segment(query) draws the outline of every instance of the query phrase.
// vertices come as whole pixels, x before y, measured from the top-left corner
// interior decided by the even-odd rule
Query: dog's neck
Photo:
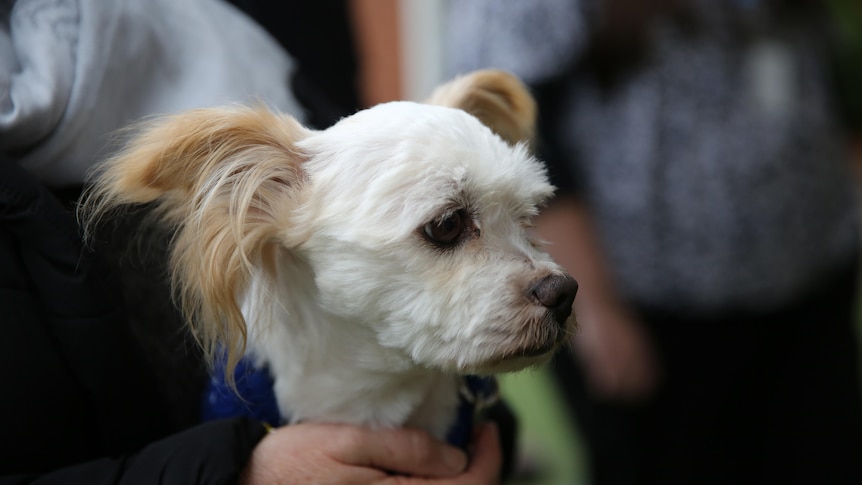
[[[331,313],[320,305],[312,282],[282,281],[277,279],[274,287],[266,287],[258,280],[253,280],[243,306],[249,329],[249,347],[253,357],[268,366],[275,382],[274,389],[281,412],[293,422],[306,421],[342,422],[374,426],[408,426],[423,429],[440,438],[444,437],[455,419],[458,397],[459,377],[418,366],[399,350],[381,347],[372,329]]]

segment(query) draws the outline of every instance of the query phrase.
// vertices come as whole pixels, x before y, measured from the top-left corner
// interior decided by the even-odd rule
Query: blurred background
[[[443,0],[353,0],[352,7],[358,19],[357,27],[360,41],[360,74],[363,103],[370,104],[395,99],[421,100],[440,82],[450,76],[453,59],[447,57],[454,48],[446,45],[454,2]],[[570,411],[550,370],[545,368],[502,377],[503,393],[516,411],[522,424],[520,465],[514,482],[520,484],[590,484],[585,446],[579,435],[578,424]],[[862,165],[862,45],[862,2],[855,0],[832,0],[827,2],[829,27],[834,43],[833,59],[827,60],[833,70],[836,93],[841,100],[841,108],[855,147],[854,162],[857,171]]]

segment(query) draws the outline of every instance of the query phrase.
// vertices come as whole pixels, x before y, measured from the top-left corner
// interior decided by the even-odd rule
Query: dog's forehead
[[[305,203],[300,210],[312,234],[370,247],[404,240],[419,227],[455,208],[466,207],[482,215],[487,222],[520,219],[535,214],[537,206],[553,194],[543,165],[529,154],[523,146],[511,147],[474,117],[461,110],[406,102],[394,102],[363,111],[301,141],[296,145],[307,157],[303,165],[307,180]]]
[[[494,196],[496,204],[508,198],[514,203],[535,204],[548,197],[553,189],[548,182],[544,166],[532,157],[524,147],[508,145],[474,117],[461,110],[409,102],[391,102],[364,110],[301,142],[301,147],[311,155],[306,168],[315,185],[332,185],[331,189],[348,196],[375,200],[379,203],[390,200],[405,204],[405,199],[435,201],[455,197],[465,192],[472,197]]]

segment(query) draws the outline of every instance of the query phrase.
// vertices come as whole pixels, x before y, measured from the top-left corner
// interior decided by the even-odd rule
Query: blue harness
[[[202,404],[202,419],[206,421],[223,418],[242,416],[252,418],[273,425],[283,425],[288,421],[279,411],[274,392],[274,382],[267,368],[256,367],[247,359],[241,359],[234,373],[236,392],[229,387],[225,379],[224,362],[220,360],[216,364],[207,387]],[[483,410],[498,400],[498,386],[494,377],[464,376],[459,391],[459,402],[456,420],[447,433],[447,442],[454,446],[465,449],[469,443],[476,419]]]

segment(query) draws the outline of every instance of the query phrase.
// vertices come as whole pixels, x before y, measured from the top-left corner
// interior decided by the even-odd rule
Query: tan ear
[[[80,208],[86,226],[93,226],[103,214],[123,205],[154,202],[159,219],[177,228],[171,254],[172,281],[185,316],[207,355],[213,358],[216,351],[227,351],[227,369],[232,369],[245,350],[246,326],[236,299],[247,287],[250,274],[261,266],[267,251],[283,230],[285,215],[296,204],[302,181],[302,156],[293,145],[310,132],[293,119],[259,108],[231,107],[196,110],[153,120],[134,128],[135,135],[123,150],[99,167],[92,185],[85,195]]]
[[[504,71],[487,69],[475,71],[459,77],[436,88],[425,103],[460,108],[475,116],[502,138],[513,145],[519,142],[531,144],[534,138],[537,110],[535,101],[526,86],[514,75]]]
[[[154,201],[171,193],[182,198],[201,188],[200,186],[230,164],[269,162],[270,168],[279,171],[287,170],[291,178],[296,177],[297,159],[293,144],[309,132],[291,117],[276,114],[263,108],[231,107],[200,109],[158,118],[133,126],[128,130],[136,134],[119,153],[97,168],[96,183],[101,196],[106,196],[118,203],[142,203]]]

